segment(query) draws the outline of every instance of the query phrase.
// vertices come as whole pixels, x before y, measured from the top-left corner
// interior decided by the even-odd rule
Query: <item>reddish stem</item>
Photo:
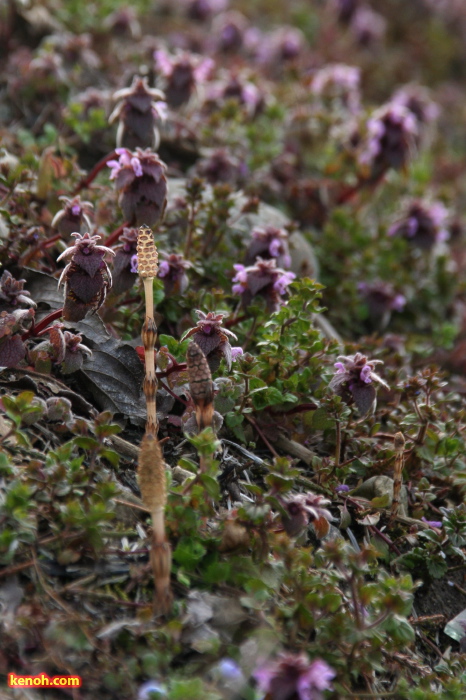
[[[158,379],[167,377],[171,374],[175,372],[187,371],[187,364],[185,363],[181,363],[179,364],[173,365],[163,371],[159,371],[155,373]]]
[[[48,324],[53,322],[53,321],[62,317],[63,313],[63,307],[52,312],[43,318],[38,324],[33,326],[20,337],[24,341],[32,337],[38,336],[40,332],[46,328]]]
[[[224,326],[224,327],[229,328],[251,317],[247,314],[243,314],[243,315],[238,316],[225,321]]]
[[[73,193],[73,196],[77,194],[90,185],[100,172],[106,165],[110,160],[118,158],[116,151],[112,151],[111,153],[107,155],[103,158],[95,165],[91,171],[86,177],[82,179]]]
[[[103,243],[107,247],[109,247],[118,240],[124,229],[125,228],[129,228],[132,224],[129,222],[125,222],[118,227],[118,228],[113,231]]]
[[[281,415],[288,415],[315,410],[319,407],[314,403],[305,403],[294,407],[286,411],[279,411],[275,412],[270,410],[270,406],[267,410],[269,410],[271,414],[276,416]]]

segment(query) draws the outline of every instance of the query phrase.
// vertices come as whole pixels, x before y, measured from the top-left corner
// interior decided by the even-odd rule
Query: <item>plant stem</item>
[[[108,162],[113,159],[119,157],[115,150],[110,153],[103,158],[95,165],[91,171],[86,177],[82,179],[74,191],[73,196],[77,194],[90,185],[97,176],[101,170],[105,167]]]
[[[125,228],[129,228],[132,224],[129,222],[125,222],[118,227],[118,228],[113,231],[103,243],[107,247],[109,247],[115,243],[119,238]]]
[[[340,462],[341,452],[341,426],[340,421],[336,419],[336,434],[335,457],[335,468],[339,467]]]
[[[36,337],[40,332],[46,328],[48,324],[59,318],[63,315],[63,307],[52,312],[43,318],[38,324],[33,326],[20,337],[24,341],[32,337]]]

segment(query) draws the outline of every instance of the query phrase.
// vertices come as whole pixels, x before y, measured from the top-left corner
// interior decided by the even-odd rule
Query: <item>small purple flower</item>
[[[306,494],[297,494],[289,495],[279,501],[286,512],[282,517],[283,526],[286,532],[290,537],[294,537],[300,534],[304,528],[308,526],[309,522],[324,519],[331,522],[334,519],[331,513],[325,506],[329,505],[330,501],[322,496],[310,492]]]
[[[131,273],[138,274],[138,258],[137,254],[134,254],[131,258],[131,265],[130,269]]]
[[[87,201],[82,201],[79,195],[72,198],[64,196],[59,197],[60,201],[64,202],[64,206],[55,215],[50,226],[57,229],[63,236],[67,236],[76,231],[81,231],[82,227],[89,231],[92,227],[90,217],[93,207],[91,203]]]
[[[233,278],[233,285],[232,290],[234,294],[240,294],[242,297],[242,302],[243,306],[248,306],[254,296],[259,295],[263,296],[266,301],[268,310],[272,312],[277,310],[283,302],[280,297],[287,293],[289,284],[294,280],[295,274],[277,267],[275,259],[265,260],[257,258],[255,264],[249,267],[239,264],[235,264],[236,275]]]
[[[253,672],[253,676],[257,683],[260,691],[266,693],[268,700],[321,700],[323,691],[331,689],[331,681],[336,675],[332,668],[324,661],[319,659],[310,662],[305,653],[296,654],[285,652],[280,654],[275,660],[265,663]]]
[[[237,346],[233,346],[231,349],[231,353],[232,361],[234,361],[243,354],[243,350],[241,347]]]
[[[402,235],[414,245],[425,250],[429,250],[433,248],[436,243],[443,242],[449,238],[449,232],[447,226],[449,215],[449,211],[441,202],[413,201],[406,208],[404,216],[391,226],[388,231],[388,236]]]
[[[419,133],[418,122],[414,114],[410,110],[398,103],[390,103],[377,110],[367,122],[367,135],[362,147],[359,157],[359,163],[369,169],[369,177],[376,179],[385,173],[388,168],[401,169],[406,163],[415,145]]]
[[[379,13],[366,6],[362,6],[357,8],[353,15],[350,24],[350,29],[357,42],[362,46],[367,47],[382,41],[385,35],[387,23],[384,17]]]
[[[345,493],[349,492],[350,488],[348,485],[344,484],[341,484],[335,487],[335,492],[340,493]]]
[[[163,280],[165,293],[167,297],[173,294],[183,294],[187,289],[189,282],[186,272],[192,265],[190,262],[184,259],[183,255],[162,253],[165,259],[160,262],[157,276]]]
[[[374,371],[375,365],[384,363],[379,360],[369,360],[362,354],[358,352],[354,355],[348,356],[339,356],[337,361],[334,365],[337,371],[328,386],[337,394],[342,397],[345,402],[349,404],[354,402],[360,413],[364,415],[370,411],[375,410],[376,400],[376,391],[372,382],[377,382],[386,388],[389,388],[383,379]]]

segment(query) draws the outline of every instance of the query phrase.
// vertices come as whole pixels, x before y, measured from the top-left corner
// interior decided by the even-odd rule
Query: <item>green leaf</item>
[[[193,569],[196,565],[204,556],[207,550],[199,540],[188,537],[182,537],[173,553],[173,559],[179,564],[187,569],[188,571]]]
[[[335,427],[335,421],[333,418],[329,417],[326,409],[322,407],[312,412],[312,420],[311,418],[312,427],[316,430],[326,430]]]

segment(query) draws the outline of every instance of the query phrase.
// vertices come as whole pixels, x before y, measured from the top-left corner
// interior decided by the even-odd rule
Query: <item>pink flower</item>
[[[370,411],[375,410],[376,400],[376,391],[373,385],[374,381],[388,389],[386,382],[373,370],[377,364],[384,364],[379,360],[369,360],[362,354],[358,352],[354,355],[346,356],[339,356],[337,361],[334,365],[337,371],[328,385],[334,392],[342,397],[344,401],[350,404],[354,402],[360,413],[364,415]]]
[[[257,682],[260,691],[266,693],[269,700],[321,700],[323,691],[331,689],[331,681],[336,675],[332,668],[324,661],[318,658],[311,663],[305,653],[296,654],[284,652],[280,654],[276,659],[261,666],[253,672],[253,676]]]

